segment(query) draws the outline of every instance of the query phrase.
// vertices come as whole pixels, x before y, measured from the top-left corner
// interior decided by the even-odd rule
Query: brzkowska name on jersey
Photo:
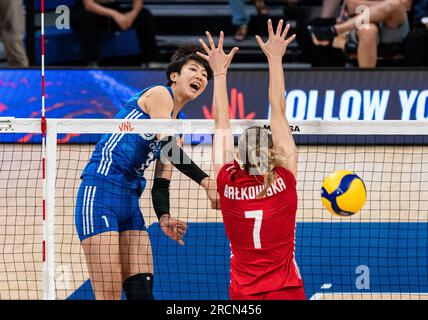
[[[244,187],[228,186],[226,183],[224,190],[224,196],[229,199],[236,200],[249,200],[256,199],[257,195],[264,190],[264,185],[258,185],[254,186]],[[268,189],[265,197],[269,197],[285,190],[286,189],[286,185],[283,179],[279,176],[272,184]]]

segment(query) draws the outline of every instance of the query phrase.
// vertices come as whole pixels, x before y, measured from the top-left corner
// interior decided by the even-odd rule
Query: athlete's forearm
[[[155,178],[153,182],[152,190],[151,191],[153,208],[159,220],[160,220],[163,215],[170,215],[170,191],[169,193],[170,180],[162,178]]]
[[[170,164],[164,163],[158,159],[155,166],[155,170],[153,184],[151,192],[152,198],[152,202],[154,210],[160,222],[162,216],[166,215],[169,216],[170,214],[170,193],[169,188],[172,175],[173,166]]]
[[[227,72],[214,75],[214,109],[216,113],[215,115],[216,127],[217,129],[228,128],[230,127],[229,112],[229,104],[227,90]]]
[[[281,151],[288,156],[295,155],[297,151],[294,139],[289,128],[289,123],[286,116],[285,87],[284,71],[282,65],[282,59],[269,60],[269,96],[271,107],[271,119],[270,121],[273,134],[274,144],[280,144],[286,147]],[[280,133],[280,138],[276,133]]]
[[[215,175],[217,177],[218,172],[223,164],[230,162],[233,158],[233,151],[234,147],[233,142],[233,138],[230,126],[229,111],[229,104],[227,90],[227,71],[220,73],[214,76],[215,77],[214,84],[214,109],[217,112],[216,117],[215,133],[214,133],[212,157]]]
[[[173,168],[172,164],[164,163],[163,162],[159,160],[157,161],[156,162],[154,176],[156,178],[163,178],[169,180],[171,180]]]
[[[273,58],[268,61],[269,67],[269,99],[271,106],[271,110],[272,116],[277,115],[285,115],[285,84],[283,67],[281,58]]]

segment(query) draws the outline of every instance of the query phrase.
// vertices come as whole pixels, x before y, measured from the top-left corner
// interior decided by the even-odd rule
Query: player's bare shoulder
[[[142,96],[142,98],[146,98],[162,95],[160,96],[166,95],[166,96],[171,98],[171,96],[167,88],[164,86],[158,85],[160,86],[155,86],[146,91]]]
[[[158,106],[160,105],[168,108],[172,108],[173,104],[173,100],[171,94],[165,86],[156,86],[151,88],[144,93],[138,100],[138,104],[141,109],[146,113],[150,113],[151,106]]]

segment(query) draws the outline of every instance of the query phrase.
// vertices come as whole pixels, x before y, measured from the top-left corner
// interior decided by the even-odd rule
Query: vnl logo
[[[119,130],[122,132],[130,132],[134,131],[134,128],[129,121],[126,121],[119,125]]]

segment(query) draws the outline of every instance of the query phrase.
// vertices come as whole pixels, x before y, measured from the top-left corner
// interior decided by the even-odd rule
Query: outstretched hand
[[[173,240],[177,242],[181,245],[184,245],[184,241],[182,239],[187,230],[187,224],[184,222],[174,218],[171,218],[168,214],[164,214],[159,220],[159,224],[164,233]]]
[[[256,35],[256,39],[260,47],[269,60],[276,59],[282,59],[286,52],[288,45],[295,39],[296,35],[294,34],[286,39],[290,26],[291,25],[287,24],[283,31],[283,20],[281,19],[278,24],[277,29],[275,34],[274,32],[271,19],[268,19],[268,29],[269,37],[267,41],[264,43],[260,36]]]
[[[217,48],[210,33],[206,30],[206,34],[210,47],[208,47],[202,39],[198,39],[202,47],[206,51],[206,55],[198,51],[197,54],[208,62],[215,76],[216,75],[226,73],[229,66],[235,54],[239,49],[238,47],[234,47],[227,55],[223,50],[224,34],[221,30]]]

